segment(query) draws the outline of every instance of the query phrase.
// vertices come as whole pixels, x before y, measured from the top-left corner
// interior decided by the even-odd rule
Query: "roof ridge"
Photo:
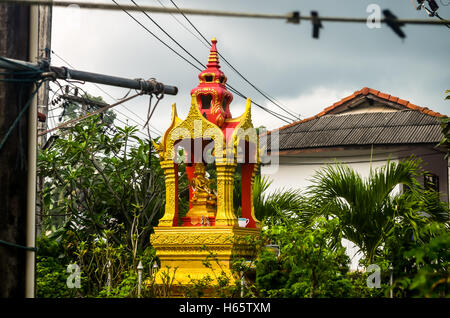
[[[401,105],[411,110],[418,111],[431,116],[438,117],[447,117],[447,116],[431,110],[431,109],[413,104],[408,101],[399,98],[368,87],[364,87],[360,90],[356,91],[351,95],[345,97],[331,105],[325,108],[319,113],[315,115],[283,126],[277,129],[272,130],[272,131],[285,129],[323,116],[345,103],[359,96],[366,96],[370,94],[378,97]],[[271,131],[268,132],[270,135]]]

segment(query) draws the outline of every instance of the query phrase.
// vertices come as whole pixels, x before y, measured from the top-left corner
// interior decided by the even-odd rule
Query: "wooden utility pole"
[[[38,45],[39,59],[46,59],[50,60],[51,54],[51,39],[52,17],[52,6],[38,6]],[[36,215],[36,237],[40,237],[42,229],[43,218],[42,213],[43,202],[41,193],[43,188],[44,182],[43,177],[37,177],[37,190]],[[48,117],[49,86],[49,82],[45,81],[41,86],[37,94],[37,111]],[[38,136],[38,146],[40,150],[47,143],[47,135]],[[38,122],[38,134],[48,129],[47,120],[43,122]]]
[[[26,242],[27,179],[28,167],[28,116],[25,114],[10,135],[0,151],[0,240],[10,243],[25,246]],[[29,60],[29,29],[30,7],[26,6],[6,4],[0,4],[0,55],[23,60]],[[27,251],[20,248],[2,243],[0,247],[0,297],[25,297],[25,258]],[[32,83],[8,83],[0,81],[0,139],[4,137],[21,110],[31,96]],[[0,78],[6,78],[1,74]]]

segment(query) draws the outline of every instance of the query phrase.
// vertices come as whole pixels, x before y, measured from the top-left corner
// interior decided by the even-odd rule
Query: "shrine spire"
[[[216,45],[217,41],[216,38],[212,38],[211,43],[212,41],[212,45],[210,51],[210,55],[209,55],[207,67],[210,68],[215,68],[219,69],[220,67],[219,62],[218,53]]]
[[[226,119],[231,119],[231,114],[229,108],[229,106],[234,96],[227,90],[226,86],[227,78],[224,73],[220,70],[219,55],[217,48],[217,41],[215,37],[211,41],[212,43],[206,67],[198,76],[200,82],[198,86],[191,90],[191,96],[195,98],[200,111],[206,119],[220,127],[222,127]]]

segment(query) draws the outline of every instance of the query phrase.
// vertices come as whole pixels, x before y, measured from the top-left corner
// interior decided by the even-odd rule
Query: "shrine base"
[[[254,258],[256,252],[253,245],[250,242],[249,238],[256,238],[259,234],[260,230],[255,228],[223,227],[209,226],[211,227],[156,227],[150,239],[151,243],[156,250],[156,254],[159,258],[161,262],[161,266],[154,282],[158,285],[162,285],[167,278],[166,274],[169,274],[171,279],[174,275],[173,285],[174,296],[182,296],[182,287],[185,286],[193,285],[195,281],[208,277],[213,279],[212,284],[217,284],[215,277],[221,275],[222,271],[230,278],[234,277],[231,268],[232,262],[234,258],[241,258],[250,259]],[[209,260],[210,268],[206,267],[204,261]],[[232,278],[230,282],[235,282]],[[177,268],[174,274],[174,268]]]

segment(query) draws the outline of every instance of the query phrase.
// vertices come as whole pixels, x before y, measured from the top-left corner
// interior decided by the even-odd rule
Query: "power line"
[[[34,97],[37,93],[39,89],[43,82],[38,82],[40,83],[36,84],[36,88],[33,92],[23,108],[21,110],[16,118],[10,127],[5,135],[2,139],[0,143],[0,150],[1,150],[10,135],[24,114],[28,109],[29,108]]]
[[[157,27],[161,30],[173,41],[181,48],[199,64],[204,68],[206,67],[202,63],[190,53],[177,41],[171,36],[157,23],[144,11],[142,11]],[[264,107],[257,103],[252,101],[253,103],[270,114],[287,123],[291,122],[293,120],[285,116],[272,111]],[[238,91],[239,90],[233,88],[228,84],[226,85],[235,91],[240,97],[247,98],[242,94]],[[239,72],[226,61],[226,63],[230,65],[235,71],[243,77]],[[134,0],[130,0],[135,4],[136,7],[140,8],[140,7]],[[194,27],[199,34],[206,40],[206,38]],[[279,117],[281,116],[288,119],[288,121],[282,118]],[[244,78],[249,84],[253,85],[249,81]],[[175,4],[173,1],[171,2]],[[254,85],[253,88],[254,87],[257,89]],[[263,96],[267,97],[263,94]],[[186,15],[185,18],[187,19]]]
[[[142,95],[142,92],[136,94],[122,100],[116,103],[109,105],[106,106],[96,110],[88,114],[84,115],[72,120],[70,120],[58,126],[48,130],[38,133],[38,136],[44,135],[55,130],[62,128],[70,124],[72,124],[95,115],[99,114],[105,111],[122,103],[132,99],[138,96]]]
[[[147,28],[126,10],[114,0],[112,0],[117,6],[122,8],[122,12],[123,11],[150,34],[160,42],[163,44],[178,56],[195,68],[199,71],[201,72],[202,70],[176,51]],[[253,101],[251,102],[253,103],[270,114],[287,123],[293,122],[292,121],[292,119],[280,114],[278,114],[268,109]],[[228,84],[227,83],[227,87],[229,87],[236,92],[236,94],[245,99],[247,98],[241,93],[237,90],[233,88]],[[195,59],[198,63],[205,67],[202,63]],[[139,5],[134,5],[139,9]],[[287,118],[287,120],[282,118],[281,117]],[[177,42],[180,47],[181,45]],[[183,47],[183,50],[188,51],[184,49]],[[173,39],[172,37],[169,38]],[[191,54],[188,55],[192,56]]]
[[[69,100],[76,103],[82,103],[89,104],[98,108],[108,106],[108,104],[104,102],[99,102],[91,99],[87,97],[82,97],[70,95],[67,92],[63,95],[59,95],[58,99]],[[79,115],[78,110],[73,110],[72,112],[66,113],[64,109],[60,115],[47,116],[47,118],[53,118],[57,117],[61,118],[65,116]],[[142,123],[137,122],[134,118],[128,116],[120,111],[116,109],[116,113],[120,114],[128,120],[135,122],[138,126],[142,126]],[[52,113],[59,108],[65,108],[64,103],[58,106],[51,109]],[[114,120],[116,120],[128,126],[128,124],[116,117]],[[151,129],[152,133],[160,134],[154,130]],[[80,89],[77,86],[75,89],[76,90]],[[54,94],[56,95],[59,90]],[[57,126],[56,124],[53,126]]]
[[[314,16],[301,16],[297,11],[286,14],[277,14],[255,13],[209,10],[197,9],[187,9],[183,9],[183,13],[192,15],[215,16],[239,18],[271,19],[278,20],[284,20],[291,23],[297,23],[302,20],[310,21],[314,20]],[[72,1],[68,2],[64,1],[44,0],[0,0],[0,3],[13,3],[29,5],[49,5],[63,7],[68,7],[69,4],[88,9],[111,10],[120,10],[116,7],[107,3],[94,3],[78,1]],[[414,19],[399,19],[398,22],[406,24],[427,25],[436,25],[449,24],[450,20],[436,20]],[[368,18],[332,17],[320,17],[320,21],[333,22],[358,23],[366,23]],[[180,14],[177,9],[157,7],[153,6],[143,6],[141,7],[144,11],[157,13]],[[131,5],[120,5],[120,9],[132,11],[140,10]],[[385,24],[387,19],[381,19],[380,22]]]
[[[210,44],[210,43],[204,36],[195,26],[186,16],[183,12],[176,4],[174,1],[170,0],[171,2],[176,8],[180,13],[188,22],[201,37],[205,42],[208,46],[209,48]]]
[[[284,163],[279,163],[279,165],[300,166],[314,165],[318,165],[333,164],[333,162],[282,162]],[[388,160],[390,158],[386,158],[384,159],[369,159],[365,160],[343,161],[337,161],[340,163],[349,164],[360,163],[381,162]],[[407,159],[411,157],[411,155],[407,155],[405,156],[395,156],[397,157],[390,159],[392,160],[396,160]],[[415,155],[418,157],[423,157],[435,155],[438,153],[434,152],[433,153],[429,153],[419,154]],[[323,158],[327,160],[333,159],[334,158]]]
[[[114,97],[99,85],[95,83],[92,84],[95,86],[101,91],[108,96],[113,100],[117,102],[120,100]],[[59,55],[53,50],[51,50],[52,55],[53,54],[67,65],[73,68],[76,68],[66,60]],[[124,104],[119,105],[123,107],[127,110],[134,115],[139,119],[141,117],[133,111]],[[115,111],[121,114],[139,125],[143,125],[140,123],[134,119],[122,113],[118,110],[116,109]],[[154,132],[157,132],[157,134],[162,134],[162,132],[154,126],[150,126],[152,127]]]
[[[153,19],[144,11],[142,10],[140,11],[154,24],[167,36],[176,44],[186,53],[198,63],[203,67],[205,67],[202,62],[201,62],[188,51],[177,41],[167,32]],[[131,0],[134,5],[138,8],[140,8],[140,6],[133,0]],[[116,2],[114,0],[112,1]]]
[[[288,124],[292,122],[292,120],[291,119],[286,117],[283,115],[277,113],[259,104],[252,100],[253,105],[254,104],[261,109],[267,112],[273,116],[279,119]],[[236,90],[235,88],[228,84],[226,84],[226,87],[231,91],[237,95],[244,99],[247,99],[247,97],[243,94]]]
[[[417,8],[415,9],[419,10],[423,7],[424,9],[430,17],[434,17],[434,16],[443,21],[446,21],[446,19],[442,18],[438,13],[437,11],[439,7],[435,1],[433,0],[428,0],[429,6],[431,7],[427,8],[425,5],[425,0],[421,0],[423,1],[418,1],[419,4]],[[448,28],[450,28],[450,24],[443,24]]]
[[[178,19],[174,14],[170,13],[170,14],[177,22],[179,24],[186,30],[203,44],[206,48],[210,48],[209,42],[207,40],[206,43],[201,40],[203,39],[200,38],[193,32],[188,28],[180,21]],[[160,0],[156,0],[162,7],[167,8]]]
[[[257,87],[252,83],[243,75],[219,52],[218,53],[219,57],[235,72],[246,82],[257,91],[267,99],[279,108],[290,115],[291,116],[293,116],[295,120],[298,120],[299,116],[290,111],[285,108],[287,107],[283,107],[273,99],[267,94]],[[206,38],[195,26],[176,4],[173,0],[170,0],[171,2],[179,11],[188,22],[196,31],[203,39],[205,42],[209,44],[209,42]]]
[[[137,23],[161,43],[168,48],[174,53],[188,63],[195,68],[200,71],[202,71],[201,69],[192,63],[183,56],[168,45],[152,32],[139,21],[126,10],[123,6],[119,4],[114,0],[112,0],[116,5]]]

